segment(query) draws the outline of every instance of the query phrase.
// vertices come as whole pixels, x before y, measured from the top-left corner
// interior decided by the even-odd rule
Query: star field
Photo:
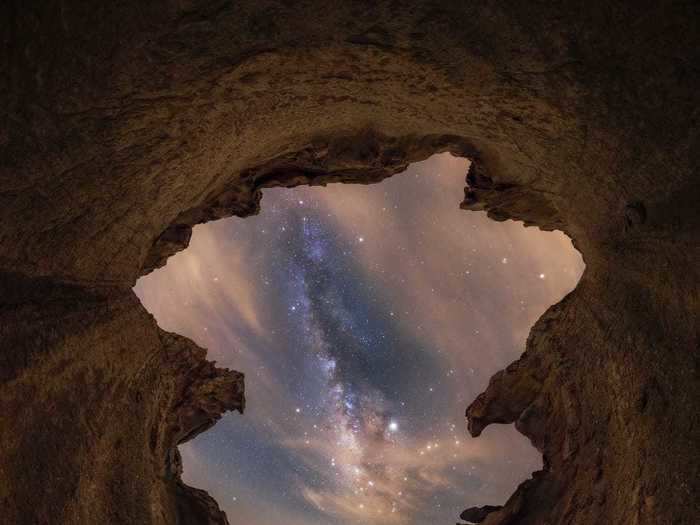
[[[511,426],[490,428],[477,440],[467,435],[463,409],[484,389],[491,375],[519,357],[530,327],[543,311],[575,286],[584,265],[564,234],[539,232],[514,222],[494,223],[482,214],[459,211],[468,161],[445,154],[435,156],[378,185],[265,190],[261,215],[243,220],[234,218],[196,227],[190,248],[170,259],[166,267],[140,280],[135,291],[163,328],[188,336],[209,350],[209,358],[246,374],[247,413],[227,415],[212,429],[181,447],[186,482],[208,490],[227,512],[231,524],[261,525],[279,522],[318,525],[454,523],[460,511],[471,505],[502,504],[517,485],[541,466],[540,456]]]

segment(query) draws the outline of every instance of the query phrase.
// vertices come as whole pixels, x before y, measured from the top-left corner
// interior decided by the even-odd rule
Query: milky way
[[[170,259],[166,267],[139,281],[136,291],[163,328],[186,335],[208,349],[210,359],[246,374],[247,409],[245,415],[228,415],[210,431],[182,447],[186,482],[209,490],[225,509],[232,524],[414,524],[453,523],[461,510],[474,504],[502,504],[519,483],[541,466],[541,458],[511,426],[490,428],[478,440],[467,437],[463,413],[468,403],[486,386],[489,377],[521,354],[528,330],[541,313],[575,286],[584,265],[567,238],[559,233],[543,233],[514,222],[494,223],[481,214],[459,211],[467,163],[445,154],[411,166],[408,171],[378,185],[265,190],[261,215],[243,220],[236,218],[196,227],[190,248]]]

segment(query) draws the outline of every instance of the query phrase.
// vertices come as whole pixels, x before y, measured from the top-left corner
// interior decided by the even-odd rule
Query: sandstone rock
[[[0,4],[0,414],[0,514],[7,523],[226,523],[211,498],[179,482],[175,446],[214,423],[224,409],[243,409],[242,376],[206,364],[202,348],[160,330],[130,290],[136,279],[187,245],[191,226],[208,220],[258,212],[263,187],[332,182],[376,182],[433,153],[446,150],[472,159],[463,208],[484,210],[493,218],[566,231],[583,255],[588,268],[576,289],[535,323],[522,358],[497,375],[466,412],[474,436],[491,423],[514,423],[543,454],[544,464],[485,524],[696,524],[700,459],[698,330],[699,132],[698,119],[699,8],[694,2],[459,2],[416,0],[405,6],[392,2],[233,2],[175,1],[96,3],[9,0]]]
[[[480,507],[471,507],[465,510],[460,514],[460,518],[465,521],[472,523],[480,523],[484,521],[488,515],[492,513],[501,509],[501,506],[495,506],[488,505]]]

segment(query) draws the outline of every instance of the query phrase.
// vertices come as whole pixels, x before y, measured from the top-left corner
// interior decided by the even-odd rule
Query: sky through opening
[[[407,171],[374,186],[342,185],[265,190],[260,215],[244,219],[233,218],[195,227],[190,248],[170,259],[166,267],[138,281],[135,291],[162,328],[189,337],[209,350],[208,359],[246,374],[247,413],[228,415],[212,429],[181,447],[185,482],[209,491],[227,513],[231,524],[361,525],[454,523],[461,510],[472,505],[503,504],[518,484],[542,466],[539,454],[510,426],[491,427],[477,440],[467,435],[464,408],[485,388],[491,375],[519,357],[530,328],[542,313],[577,285],[584,263],[564,234],[523,227],[521,223],[491,221],[485,214],[459,210],[468,162],[445,153],[411,165]]]

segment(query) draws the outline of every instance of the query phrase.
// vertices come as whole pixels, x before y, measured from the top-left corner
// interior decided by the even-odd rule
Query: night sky
[[[140,280],[135,290],[162,328],[187,336],[209,350],[209,360],[246,373],[246,414],[228,414],[214,428],[181,447],[185,482],[209,491],[227,513],[231,524],[260,525],[453,524],[464,507],[503,503],[519,483],[541,466],[541,457],[512,426],[493,426],[476,440],[467,436],[464,409],[486,386],[491,375],[514,360],[523,350],[528,330],[545,309],[573,289],[583,269],[582,260],[563,233],[545,233],[515,222],[495,223],[482,214],[459,210],[468,162],[443,153],[411,166],[406,172],[374,186],[332,185],[326,188],[265,189],[261,215],[244,219],[233,218],[195,227],[190,248],[170,259],[166,267]]]

